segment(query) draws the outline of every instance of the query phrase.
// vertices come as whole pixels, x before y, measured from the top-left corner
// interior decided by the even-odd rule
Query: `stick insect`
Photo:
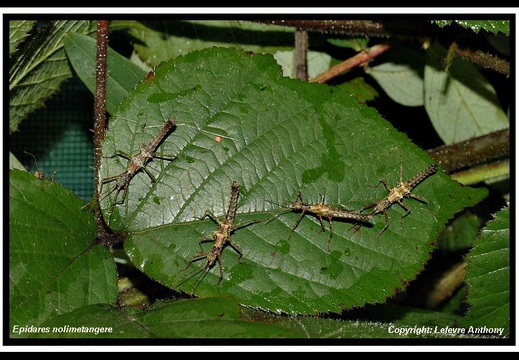
[[[22,151],[26,154],[29,155],[34,159],[36,167],[36,172],[35,170],[34,175],[37,179],[42,181],[42,191],[43,189],[43,180],[45,179],[45,175],[43,171],[41,171],[37,162],[35,155],[26,151]],[[50,179],[50,181],[53,181],[57,171],[55,170],[52,175]]]
[[[218,263],[219,271],[219,278],[217,286],[223,278],[223,270],[221,256],[223,250],[226,245],[231,246],[239,255],[238,260],[239,262],[243,254],[241,250],[236,244],[231,243],[231,236],[234,231],[260,221],[261,220],[251,221],[241,225],[236,225],[235,220],[239,194],[239,186],[238,182],[233,180],[231,186],[231,194],[226,215],[223,221],[219,221],[215,215],[207,210],[200,220],[204,219],[208,217],[219,226],[211,238],[200,240],[199,244],[201,251],[192,258],[188,264],[182,271],[186,270],[192,263],[205,258],[206,262],[201,271],[203,272],[199,279],[195,284],[199,283],[206,274]],[[213,247],[208,252],[204,252],[201,244],[208,241],[213,241]]]
[[[351,220],[362,223],[371,223],[371,214],[363,214],[342,208],[338,209],[324,204],[325,197],[323,194],[319,194],[321,200],[316,204],[310,204],[303,201],[301,192],[299,192],[296,201],[289,203],[287,207],[291,211],[300,211],[301,214],[293,227],[287,240],[290,240],[295,230],[306,213],[310,213],[317,217],[320,223],[322,232],[326,231],[323,221],[323,217],[329,222],[330,234],[328,241],[328,250],[330,250],[330,242],[333,235],[332,221],[334,218]]]
[[[428,202],[425,198],[411,193],[414,188],[428,177],[436,173],[438,168],[436,164],[431,165],[413,177],[406,181],[402,181],[403,166],[401,162],[400,167],[400,181],[394,188],[390,188],[386,180],[381,180],[377,186],[381,183],[384,185],[389,194],[381,200],[368,205],[362,208],[361,211],[374,207],[374,208],[368,215],[372,217],[379,213],[383,213],[385,217],[386,223],[384,227],[377,235],[377,240],[383,232],[389,227],[389,220],[387,211],[392,204],[397,203],[406,211],[401,217],[401,220],[410,213],[410,207],[401,201],[405,198],[412,198],[421,202],[428,206]]]
[[[147,163],[154,158],[167,159],[155,155],[156,151],[159,146],[169,134],[176,125],[176,119],[174,116],[169,119],[166,122],[154,138],[146,145],[141,146],[140,151],[136,155],[130,156],[119,151],[109,157],[112,158],[119,156],[128,159],[130,162],[126,170],[120,174],[108,177],[102,180],[102,184],[109,183],[115,181],[115,186],[104,195],[102,196],[101,200],[115,191],[115,197],[110,209],[110,213],[115,205],[124,203],[127,196],[130,182],[137,173],[142,170],[149,176],[153,183],[157,180],[155,178],[146,168]],[[118,200],[120,192],[123,191],[122,200]]]

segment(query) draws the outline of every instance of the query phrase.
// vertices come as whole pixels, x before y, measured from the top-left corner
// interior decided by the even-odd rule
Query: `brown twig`
[[[100,188],[100,167],[102,155],[102,142],[104,138],[106,127],[106,88],[107,66],[108,32],[109,21],[105,20],[99,20],[97,28],[97,43],[96,66],[96,88],[94,100],[94,177],[95,197],[94,211],[97,229],[97,242],[105,246],[111,247],[121,241],[121,235],[112,233],[108,228],[101,211],[98,189]]]
[[[308,41],[308,33],[303,30],[296,30],[295,33],[295,71],[295,75],[297,79],[304,81],[308,81],[308,68],[307,63]]]
[[[509,157],[510,153],[510,146],[509,129],[505,129],[458,143],[454,144],[441,146],[434,149],[429,150],[429,153],[442,167],[445,172],[450,173],[466,168],[471,167],[498,159]]]
[[[354,56],[327,70],[309,81],[319,83],[324,83],[333,78],[355,67],[363,64],[371,60],[377,56],[384,52],[390,48],[390,44],[379,44],[371,47],[360,52]]]
[[[485,68],[493,70],[504,75],[509,76],[510,74],[510,64],[508,61],[501,59],[494,55],[478,50],[463,48],[456,48],[456,53],[462,58],[474,64],[479,65]]]
[[[430,37],[441,34],[444,30],[430,22],[417,20],[391,21],[355,20],[261,20],[256,22],[283,26],[294,27],[299,30],[327,33],[335,33],[353,36],[363,36],[389,38],[414,39],[426,37]],[[510,65],[508,61],[499,58],[492,54],[487,53],[480,50],[460,46],[456,51],[458,55],[468,61],[508,76],[510,73]]]

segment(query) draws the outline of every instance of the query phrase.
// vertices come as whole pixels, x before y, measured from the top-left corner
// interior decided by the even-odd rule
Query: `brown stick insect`
[[[332,220],[337,219],[350,220],[366,224],[371,224],[371,214],[363,214],[345,209],[344,207],[336,208],[324,204],[325,198],[324,194],[319,194],[320,198],[319,203],[315,204],[310,204],[303,201],[301,192],[299,192],[297,196],[297,200],[288,204],[286,207],[289,211],[299,211],[301,214],[293,227],[287,240],[289,241],[305,214],[309,213],[317,217],[321,227],[321,231],[325,232],[325,227],[323,222],[323,218],[329,222],[330,234],[327,245],[330,252],[330,242],[333,235]]]
[[[142,170],[149,176],[152,182],[157,182],[155,178],[146,168],[147,163],[154,158],[169,160],[173,159],[157,156],[155,154],[157,149],[171,131],[176,125],[176,119],[174,116],[169,119],[166,122],[154,138],[146,145],[141,146],[140,151],[136,155],[130,156],[122,152],[118,151],[113,155],[108,158],[112,158],[119,156],[127,159],[130,161],[126,170],[120,174],[108,177],[102,180],[102,184],[109,183],[115,181],[115,186],[109,191],[101,197],[100,201],[115,191],[115,197],[110,208],[110,213],[115,205],[124,203],[127,196],[130,182],[137,173]],[[123,191],[122,200],[118,200],[120,192]]]
[[[199,244],[201,251],[192,258],[188,264],[182,271],[186,270],[192,263],[205,258],[206,262],[202,270],[203,273],[195,285],[201,280],[206,273],[218,263],[219,271],[219,279],[217,284],[219,284],[223,278],[223,270],[221,256],[224,247],[228,245],[232,247],[238,254],[238,260],[239,262],[243,254],[239,247],[231,242],[231,236],[234,231],[261,221],[259,220],[253,220],[241,225],[236,225],[235,220],[239,194],[239,185],[237,181],[233,180],[231,184],[231,195],[229,201],[227,212],[225,218],[221,222],[211,211],[206,211],[200,220],[204,219],[208,217],[218,225],[218,229],[214,232],[213,237],[200,240]],[[213,241],[213,247],[208,252],[204,252],[202,246],[202,242]]]
[[[400,167],[400,181],[393,189],[389,186],[386,180],[381,180],[377,186],[382,183],[388,192],[389,194],[381,200],[368,205],[362,208],[361,211],[374,207],[374,208],[368,215],[372,217],[380,213],[383,213],[385,217],[386,223],[384,227],[377,235],[377,240],[383,232],[389,227],[389,219],[387,211],[392,204],[397,203],[406,211],[400,218],[401,220],[409,214],[410,210],[409,206],[402,201],[405,198],[412,198],[423,203],[428,207],[428,201],[424,198],[411,192],[414,188],[428,177],[436,173],[438,168],[436,164],[431,165],[413,177],[406,181],[402,181],[403,166],[401,162]]]

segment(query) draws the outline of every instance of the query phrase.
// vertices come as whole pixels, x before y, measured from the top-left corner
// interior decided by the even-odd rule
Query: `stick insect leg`
[[[105,158],[114,158],[118,156],[119,156],[131,161],[132,159],[132,157],[130,155],[123,152],[119,150],[118,150],[112,155]]]
[[[389,193],[391,192],[391,191],[390,187],[386,180],[382,180],[378,183],[380,184],[381,182]]]
[[[236,244],[231,243],[230,241],[229,244],[238,254],[239,255],[238,260],[239,262],[240,260],[243,255],[241,248]]]
[[[302,211],[302,212],[293,228],[292,229],[288,238],[287,241],[291,238],[295,230],[301,221],[305,213],[305,211]]]
[[[219,225],[220,223],[217,218],[210,210],[206,210],[203,216],[197,219],[201,220],[206,219],[204,218],[208,217],[214,222]]]
[[[429,208],[429,204],[428,200],[421,196],[414,194],[410,193],[409,195],[408,193],[408,197],[412,198],[423,203]]]
[[[385,210],[384,213],[386,223],[385,224],[384,228],[377,234],[376,239],[378,240],[379,238],[382,234],[389,226],[389,217],[387,213],[387,210]]]
[[[220,283],[223,279],[223,269],[221,261],[219,256],[218,255],[217,259],[219,270],[219,279],[217,283],[218,290],[219,292],[219,285]]]
[[[142,168],[144,171],[149,177],[153,183],[156,183],[156,179],[146,167],[145,166]]]
[[[333,236],[332,219],[331,217],[328,218],[330,234],[327,243],[328,252],[331,252],[331,250],[330,246],[331,240]]]
[[[402,200],[397,200],[397,203],[406,211],[400,218],[401,223],[402,221],[402,219],[408,215],[409,215],[411,211],[410,212],[410,207],[406,204],[401,201]]]

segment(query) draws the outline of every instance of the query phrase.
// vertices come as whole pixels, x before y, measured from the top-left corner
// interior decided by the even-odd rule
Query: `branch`
[[[308,45],[308,35],[306,31],[296,30],[295,35],[295,75],[297,79],[304,81],[308,81],[307,57]]]
[[[299,30],[310,31],[324,33],[331,33],[347,35],[356,37],[361,36],[409,39],[417,39],[436,36],[445,31],[441,28],[429,22],[416,20],[396,21],[347,20],[262,20],[257,22],[276,25],[294,27]],[[463,48],[459,48],[456,53],[461,57],[473,63],[484,67],[508,76],[510,73],[510,65],[508,61],[499,58],[494,55],[487,53],[477,49]],[[455,34],[451,36],[455,38]]]
[[[424,21],[411,20],[405,21],[382,21],[360,20],[261,20],[255,22],[293,27],[302,30],[326,33],[335,33],[356,36],[385,37],[385,38],[398,36],[401,37],[415,38],[419,36],[430,36],[440,31],[440,29],[432,24]]]
[[[322,73],[316,77],[310,80],[311,82],[324,83],[333,78],[355,67],[363,64],[367,62],[389,49],[391,45],[385,44],[380,44],[364,50],[354,56],[331,68]]]
[[[462,58],[477,65],[479,65],[485,68],[493,70],[504,75],[509,76],[510,72],[510,64],[508,61],[498,58],[498,57],[480,50],[475,50],[466,48],[462,49],[458,47],[456,53]]]
[[[441,146],[434,149],[429,150],[429,154],[441,165],[445,172],[451,173],[483,164],[498,160],[502,160],[509,157],[510,153],[510,148],[509,129],[505,129],[458,143],[454,144]]]
[[[94,102],[94,172],[95,200],[94,211],[97,229],[97,242],[105,246],[111,247],[123,240],[121,235],[112,233],[108,228],[102,214],[99,201],[100,167],[102,155],[102,142],[104,138],[106,126],[106,88],[107,66],[108,32],[109,21],[105,20],[98,21],[97,34],[96,76],[96,88]]]

